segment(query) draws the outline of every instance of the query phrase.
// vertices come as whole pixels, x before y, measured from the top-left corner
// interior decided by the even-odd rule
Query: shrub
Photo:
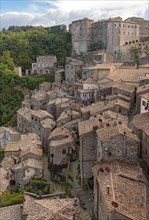
[[[12,192],[8,191],[4,191],[0,197],[0,207],[10,206],[11,205],[19,204],[23,203],[24,194],[20,192],[21,193]]]

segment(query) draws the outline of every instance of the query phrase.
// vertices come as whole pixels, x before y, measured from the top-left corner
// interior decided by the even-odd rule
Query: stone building
[[[92,104],[92,105],[81,107],[80,112],[81,121],[82,120],[86,120],[90,118],[91,116],[95,116],[101,113],[102,114],[108,110],[112,110],[114,108],[115,104],[115,100],[110,100],[112,101],[102,101],[95,103]]]
[[[75,83],[79,77],[81,77],[82,70],[83,64],[83,62],[69,57],[66,57],[65,72],[65,81],[68,83]]]
[[[87,120],[78,123],[78,127],[80,142],[80,151],[79,155],[80,157],[80,161],[81,179],[83,180],[84,177],[88,179],[92,177],[92,173],[91,169],[97,162],[107,160],[111,160],[115,159],[124,160],[131,163],[137,163],[140,147],[140,142],[137,136],[133,134],[131,129],[130,129],[125,125],[122,124],[123,120],[126,125],[128,120],[125,116],[118,115],[110,111],[103,114],[96,115]]]
[[[0,151],[4,149],[4,148],[7,144],[8,143],[12,142],[16,142],[20,140],[20,133],[15,130],[16,129],[4,127],[0,127]]]
[[[54,77],[55,75],[55,82],[58,83],[62,83],[63,81],[64,79],[65,81],[65,70],[64,69],[60,69],[60,70],[55,71]]]
[[[46,195],[41,195],[41,198],[40,196],[33,193],[26,192],[25,191],[23,204],[9,206],[1,208],[0,209],[0,220],[11,220],[9,219],[18,220],[25,220],[23,219],[30,220],[44,219],[53,220],[66,220],[71,219],[84,220],[86,215],[82,212],[78,199],[74,198],[66,198],[66,194],[62,192],[58,193],[50,194]]]
[[[111,162],[102,163],[93,167],[94,183],[94,212],[97,220],[105,219],[118,220],[134,220],[138,219],[143,220],[147,220],[147,201],[146,184],[146,180],[142,171],[139,165],[133,165],[118,161],[109,161]]]
[[[96,131],[99,129],[100,130],[104,129],[104,127],[108,128],[107,126],[111,125],[111,129],[118,124],[121,119],[121,124],[124,119],[125,123],[128,121],[125,116],[121,117],[118,113],[118,115],[109,111],[104,114],[100,112],[100,113],[101,114],[97,113],[93,116],[90,115],[89,118],[88,118],[82,120],[85,120],[78,123],[78,128],[80,143],[80,150],[79,154],[80,160],[81,180],[83,181],[84,177],[88,179],[92,177],[92,168],[97,162],[99,160],[97,155],[98,151],[98,139]]]
[[[141,149],[139,157],[144,161],[145,165],[145,166],[147,170],[148,176],[149,174],[149,131],[149,112],[148,112],[140,114],[136,115],[135,115],[132,121],[131,126],[137,135],[140,140],[141,144]]]
[[[140,35],[139,30],[139,24],[135,21],[129,19],[123,21],[121,17],[113,17],[115,18],[110,18],[106,20],[100,20],[96,22],[92,21],[94,20],[84,19],[71,22],[73,23],[69,26],[70,31],[72,34],[72,44],[73,50],[77,52],[78,54],[81,52],[87,52],[92,46],[96,44],[97,45],[97,49],[106,49],[106,51],[112,54],[117,58],[121,55],[121,51],[126,52],[130,46],[132,46],[137,45],[135,44],[139,42]]]
[[[121,123],[113,126],[110,125],[110,123],[107,123],[105,127],[97,130],[97,161],[101,161],[118,160],[125,161],[131,163],[137,163],[140,149],[140,142],[136,134],[133,133],[133,131]]]
[[[41,138],[42,146],[44,150],[44,152],[47,152],[48,150],[48,145],[47,141],[48,143],[48,138],[49,136],[56,126],[56,122],[52,119],[51,118],[47,118],[41,121]]]
[[[41,137],[41,133],[42,127],[41,122],[46,119],[52,119],[53,121],[53,116],[49,113],[46,111],[40,110],[36,110],[38,111],[33,111],[31,115],[31,125],[32,131],[38,135],[40,137]]]
[[[91,78],[86,79],[83,83],[83,89],[86,90],[86,89],[91,90],[97,90],[99,88],[98,85],[97,81]]]
[[[93,60],[96,64],[99,63],[99,64],[106,63],[113,63],[113,56],[105,51],[104,49],[103,51],[97,52],[93,54]]]
[[[83,68],[82,75],[82,79],[85,79],[92,78],[96,80],[99,80],[106,76],[108,76],[112,70],[116,68],[113,64],[96,64],[95,66],[85,67]]]
[[[136,87],[138,87],[147,83],[149,76],[149,68],[145,69],[146,68],[141,68],[137,69],[134,67],[127,68],[125,67],[119,67],[121,68],[116,68],[114,69],[110,72],[108,77],[119,80],[123,80],[121,81],[127,84],[132,85]],[[140,85],[140,82],[142,84]]]
[[[137,88],[136,95],[136,113],[138,114],[144,111],[148,110],[148,101],[149,88],[149,84],[147,84],[145,85],[140,86]],[[144,94],[145,96],[143,99]],[[141,101],[142,98],[142,103]],[[146,108],[147,106],[147,109],[144,108]]]
[[[23,133],[27,133],[32,132],[32,128],[31,123],[32,122],[31,115],[34,111],[30,109],[26,108],[20,108],[17,112],[17,127],[19,131],[19,132]]]
[[[145,20],[144,18],[134,17],[130,17],[128,18],[124,21],[130,22],[134,22],[138,24],[139,24],[139,35],[140,39],[144,39],[144,37],[148,37],[149,35],[149,20]]]
[[[36,110],[42,109],[44,110],[47,103],[49,99],[47,98],[49,98],[46,92],[44,91],[42,91],[38,90],[40,91],[35,91],[32,93],[31,100],[31,109]]]
[[[11,182],[12,180],[14,184],[19,186],[23,186],[29,183],[32,178],[42,178],[43,173],[42,160],[38,160],[30,158],[25,160],[24,161],[19,163],[15,165],[12,169]]]
[[[119,56],[121,51],[126,51],[128,50],[128,46],[134,45],[139,42],[139,25],[136,23],[132,21],[123,21],[121,17],[114,17],[116,18],[111,18],[107,20],[103,20],[96,22],[92,24],[92,42],[103,42],[104,47],[108,50],[106,51],[118,57]]]
[[[37,63],[32,63],[32,69],[31,73],[34,75],[36,75],[47,74],[51,72],[52,68],[54,68],[55,64],[57,63],[57,59],[56,56],[52,55],[50,56],[41,56],[37,57],[36,62]]]
[[[61,97],[57,98],[56,98],[52,100],[51,100],[47,103],[46,108],[47,112],[49,112],[52,116],[53,114],[54,119],[57,119],[63,111],[71,108],[72,106],[73,101],[67,98],[63,97],[59,98]]]
[[[140,113],[142,113],[149,112],[149,92],[141,95],[139,96],[141,96],[141,100]]]
[[[61,114],[56,121],[57,127],[64,126],[66,123],[76,119],[79,118],[79,112],[74,111],[71,109],[67,110],[66,110],[63,112]]]
[[[50,169],[50,165],[55,165],[55,167],[60,168],[64,167],[69,163],[70,159],[70,154],[71,156],[74,150],[75,152],[75,141],[74,137],[71,132],[68,129],[61,127],[57,128],[50,134],[48,141],[49,145],[48,146],[48,153],[49,163],[49,167]]]
[[[41,147],[42,146],[37,146],[35,147],[34,145],[32,146],[33,145],[29,146],[25,149],[21,151],[20,156],[20,161],[22,162],[30,158],[30,159],[41,160],[42,160],[43,151]]]
[[[72,35],[72,45],[73,53],[75,53],[80,54],[81,52],[86,53],[88,50],[91,40],[91,26],[93,22],[94,21],[87,18],[84,18],[84,19],[73,21],[69,26],[69,30]]]
[[[95,100],[95,94],[94,90],[88,89],[80,89],[78,90],[77,99],[78,101],[86,106],[89,105],[91,105]]]
[[[132,103],[119,99],[116,99],[114,106],[113,105],[113,110],[118,113],[120,113],[124,115],[128,115],[127,116],[130,114],[131,106],[130,104]]]
[[[84,178],[88,179],[92,177],[92,168],[95,164],[97,160],[97,145],[96,130],[96,126],[100,125],[99,124],[99,122],[97,118],[94,118],[81,122],[78,123],[78,127],[80,143],[79,155],[80,163],[81,180],[83,184]]]
[[[71,219],[84,220],[84,217],[82,213],[79,205],[79,201],[76,199],[70,198],[66,198],[66,196],[62,193],[58,193],[47,195],[47,197],[43,198],[38,198],[38,196],[34,195],[29,195],[31,194],[27,193],[25,195],[25,200],[22,209],[22,219],[26,218],[28,219],[35,220],[39,219],[58,220],[66,220]],[[21,219],[17,219],[20,220],[22,220]]]

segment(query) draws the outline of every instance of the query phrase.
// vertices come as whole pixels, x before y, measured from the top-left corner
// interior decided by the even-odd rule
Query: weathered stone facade
[[[56,56],[52,55],[54,56],[41,56],[37,57],[37,59],[36,63],[32,63],[32,74],[37,75],[45,74],[46,72],[46,74],[51,72],[51,69],[55,67],[54,66],[57,61],[57,60]]]
[[[140,148],[140,142],[136,135],[132,133],[132,131],[125,126],[121,125],[116,125],[111,127],[111,125],[107,123],[107,127],[97,130],[98,141],[97,152],[97,161],[101,161],[118,160],[125,161],[131,163],[137,163],[138,161],[139,152]]]
[[[138,20],[138,22],[131,19],[127,19],[123,21],[121,17],[116,17],[114,18],[110,18],[106,20],[100,20],[96,22],[92,21],[94,20],[84,19],[72,22],[72,23],[69,27],[70,31],[72,34],[72,44],[73,50],[77,52],[78,53],[83,52],[87,52],[93,44],[100,44],[98,45],[102,48],[99,49],[106,49],[109,53],[113,54],[118,59],[121,55],[121,53],[126,53],[128,49],[132,46],[136,45],[139,41],[140,36],[140,32],[142,32],[139,28],[140,20]]]
[[[94,21],[87,18],[84,18],[84,19],[71,22],[73,23],[69,25],[69,31],[71,32],[72,36],[72,43],[73,53],[76,53],[81,54],[79,53],[84,52],[86,53],[90,44],[91,38],[91,26],[93,22]]]
[[[75,83],[79,77],[80,77],[82,72],[83,62],[72,58],[66,57],[65,73],[65,81],[68,83]]]

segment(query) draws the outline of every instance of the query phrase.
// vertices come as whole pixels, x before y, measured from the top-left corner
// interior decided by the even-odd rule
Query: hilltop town
[[[106,20],[94,21],[86,18],[72,22],[69,26],[69,31],[72,37],[72,48],[71,57],[65,56],[65,65],[59,64],[56,55],[52,54],[45,56],[39,54],[35,62],[31,63],[31,68],[25,69],[25,74],[29,77],[38,77],[45,74],[54,75],[54,82],[44,82],[39,84],[36,89],[24,92],[21,106],[16,113],[16,127],[0,126],[0,220],[88,220],[149,220],[149,214],[149,21],[142,18],[133,17],[123,20],[120,16]],[[16,66],[14,70],[17,75],[23,78],[22,67]],[[58,28],[63,28],[67,32],[63,25]]]

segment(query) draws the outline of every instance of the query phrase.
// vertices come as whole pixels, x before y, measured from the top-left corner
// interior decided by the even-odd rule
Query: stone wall
[[[118,134],[120,135],[116,134],[118,135],[109,140],[103,143],[98,139],[98,144],[99,148],[98,150],[99,152],[98,157],[98,161],[104,160],[102,161],[115,160],[120,160],[125,161],[131,163],[136,163],[138,162],[138,158],[140,146],[140,142],[138,141],[133,140],[124,135]]]
[[[97,144],[96,137],[96,133],[93,131],[89,133],[80,137],[80,154],[79,152],[80,158],[80,163],[81,177],[82,181],[84,177],[88,179],[92,177],[93,176],[92,172],[92,168],[95,164],[97,159],[96,157],[97,151],[96,153]]]

